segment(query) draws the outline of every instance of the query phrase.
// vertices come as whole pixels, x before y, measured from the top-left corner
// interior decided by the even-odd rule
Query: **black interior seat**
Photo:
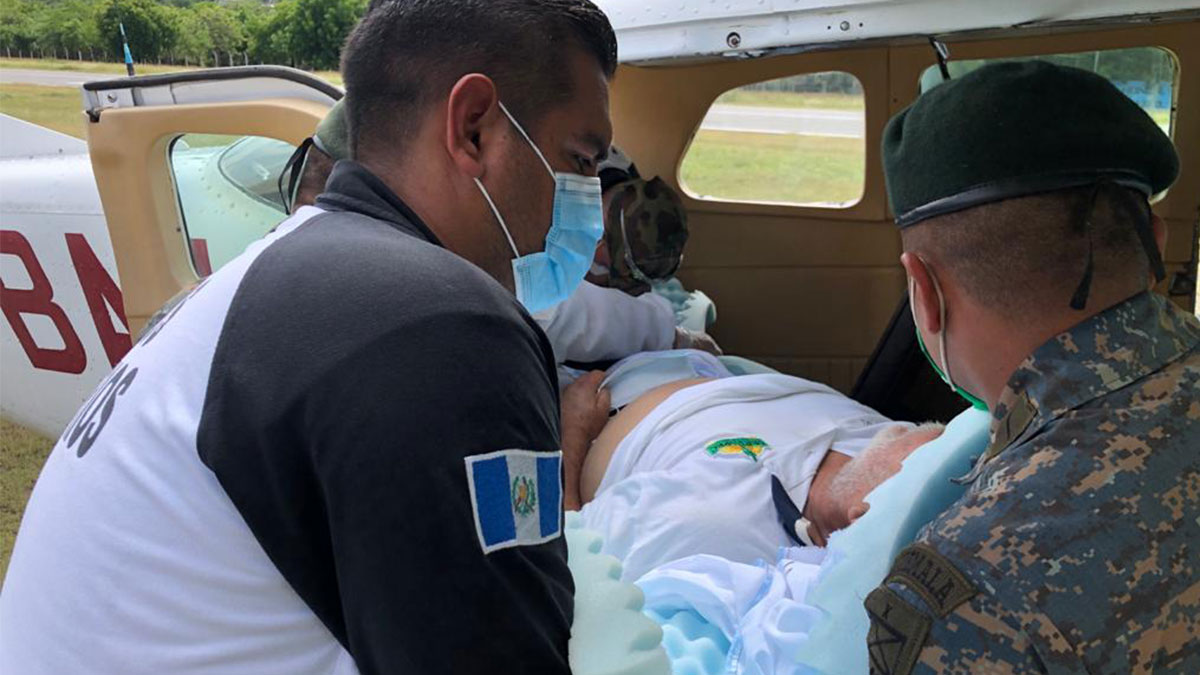
[[[914,323],[906,293],[851,392],[851,397],[892,419],[916,422],[936,421],[946,423],[970,405],[951,390],[938,376],[921,352],[916,336]]]

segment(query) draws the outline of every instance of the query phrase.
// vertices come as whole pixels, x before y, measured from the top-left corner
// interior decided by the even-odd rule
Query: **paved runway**
[[[860,138],[864,135],[865,119],[863,111],[854,111],[746,106],[721,104],[712,106],[702,124],[701,129],[776,134],[814,135],[853,138]]]
[[[77,87],[88,81],[121,77],[119,74],[103,73],[93,73],[28,69],[0,69],[0,83],[10,84],[32,84],[50,86]]]

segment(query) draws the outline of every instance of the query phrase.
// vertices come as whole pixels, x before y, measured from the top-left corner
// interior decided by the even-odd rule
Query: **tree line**
[[[255,63],[284,64],[307,69],[337,69],[342,42],[366,9],[367,0],[226,0],[220,1],[170,0],[0,0],[0,48],[7,57],[31,57],[113,61],[124,60],[120,26],[124,27],[135,63],[165,63],[189,66],[240,65]]]

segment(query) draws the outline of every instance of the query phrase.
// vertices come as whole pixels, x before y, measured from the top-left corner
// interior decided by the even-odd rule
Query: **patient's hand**
[[[565,510],[578,510],[581,506],[579,486],[579,478],[584,460],[593,441],[601,432],[608,420],[611,400],[609,392],[599,387],[606,374],[602,371],[594,371],[581,376],[564,390],[561,401],[562,429],[562,444],[564,475],[564,486],[563,505]]]

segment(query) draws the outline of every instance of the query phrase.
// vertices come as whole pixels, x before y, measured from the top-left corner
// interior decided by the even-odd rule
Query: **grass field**
[[[702,130],[697,135],[682,165],[680,177],[685,187],[695,195],[729,200],[783,202],[810,204],[839,204],[852,203],[862,196],[865,149],[862,139]]]
[[[23,510],[39,472],[54,442],[10,422],[0,420],[0,580],[4,577]]]
[[[84,138],[85,115],[82,111],[82,99],[79,90],[69,87],[56,87],[21,84],[0,84],[0,112],[79,138]]]

